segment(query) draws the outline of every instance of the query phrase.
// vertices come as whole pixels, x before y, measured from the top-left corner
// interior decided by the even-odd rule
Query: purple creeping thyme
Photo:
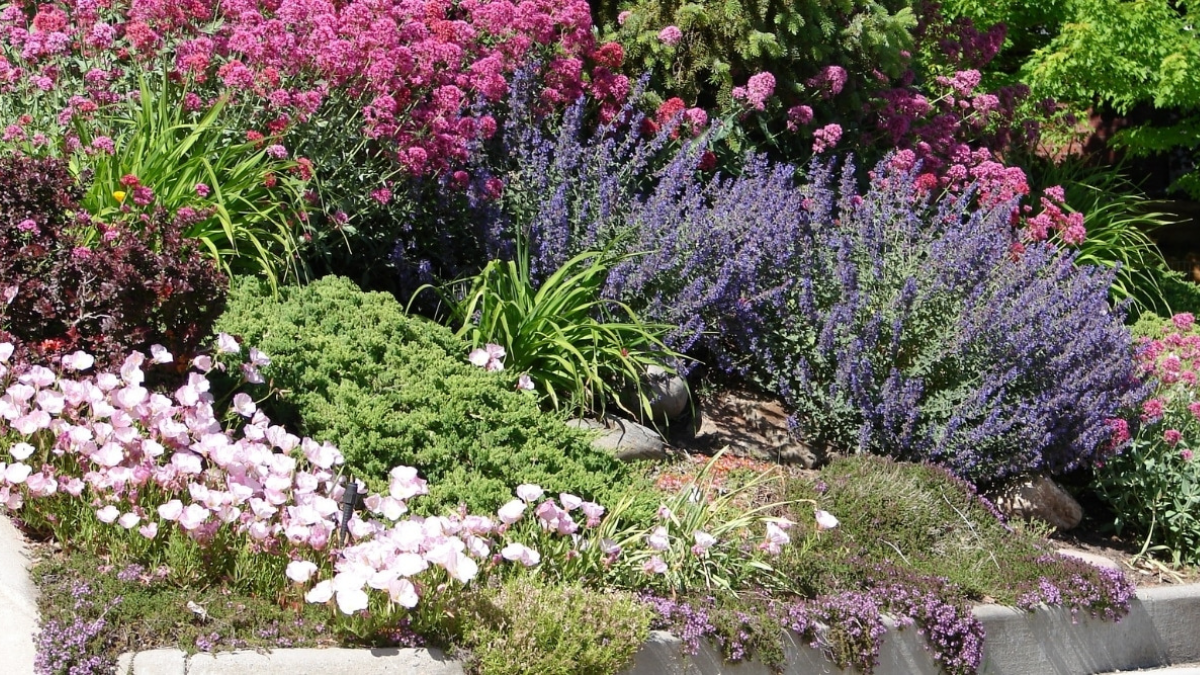
[[[93,589],[85,583],[73,585],[72,592],[74,613],[70,624],[54,619],[44,622],[36,638],[35,672],[39,675],[106,675],[114,670],[115,663],[102,653],[104,636],[107,626],[105,616],[109,610],[122,602],[120,597],[114,598],[101,612],[99,617],[94,619],[86,618],[95,614],[96,607],[90,598]]]
[[[655,614],[651,628],[669,631],[683,642],[683,650],[685,654],[693,655],[699,652],[701,640],[713,637],[717,630],[710,618],[708,610],[704,607],[699,607],[687,602],[643,594],[641,599],[650,605]],[[710,608],[714,602],[714,598],[708,597],[706,603]]]
[[[1089,615],[1111,621],[1119,621],[1129,612],[1131,600],[1136,596],[1136,586],[1122,571],[1095,567],[1085,562],[1064,556],[1047,554],[1036,559],[1037,564],[1053,565],[1067,571],[1068,575],[1059,578],[1041,577],[1018,597],[1017,606],[1028,611],[1041,604],[1067,607],[1074,617],[1082,611],[1087,611]]]

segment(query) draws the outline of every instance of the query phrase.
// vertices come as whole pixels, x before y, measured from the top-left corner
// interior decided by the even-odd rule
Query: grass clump
[[[640,473],[591,447],[585,435],[567,427],[559,416],[542,412],[534,396],[516,390],[517,372],[490,373],[467,363],[468,345],[442,326],[405,314],[399,303],[388,294],[363,292],[345,278],[327,277],[302,288],[280,288],[278,302],[263,283],[246,282],[233,289],[228,309],[218,322],[218,328],[269,354],[273,363],[263,371],[276,395],[260,404],[271,418],[317,440],[336,443],[357,475],[381,480],[394,465],[414,465],[429,482],[432,497],[423,504],[428,511],[464,503],[474,511],[492,510],[509,499],[514,486],[534,482],[552,493],[568,492],[603,503],[615,503],[623,491],[639,492]]]
[[[469,651],[469,671],[478,675],[606,675],[618,672],[628,664],[647,637],[651,618],[651,609],[631,594],[599,591],[572,585],[549,586],[521,576],[511,579],[501,586],[488,589],[468,599],[462,615],[462,646]]]

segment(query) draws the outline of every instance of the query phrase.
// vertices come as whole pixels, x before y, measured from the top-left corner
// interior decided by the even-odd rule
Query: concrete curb
[[[1150,668],[1200,661],[1200,584],[1143,589],[1132,603],[1130,613],[1118,624],[1086,616],[1073,616],[1068,609],[1043,607],[1030,612],[999,606],[979,606],[974,613],[985,625],[986,637],[981,675],[1083,675]],[[433,650],[415,649],[369,650],[325,649],[280,649],[267,654],[243,651],[188,656],[178,650],[154,650],[123,657],[117,675],[231,675],[239,672],[269,675],[324,675],[344,672],[359,675],[462,675],[462,665]],[[683,655],[681,639],[661,631],[653,631],[625,675],[770,675],[771,671],[760,662],[725,664],[717,647],[705,643],[696,655]],[[877,675],[936,675],[941,672],[915,628],[899,629],[893,623],[884,639]],[[840,674],[853,673],[834,667],[819,651],[791,636],[785,648],[785,675]],[[1200,673],[1185,669],[1166,669],[1164,673]]]
[[[28,548],[24,538],[6,515],[0,515],[0,653],[3,657],[5,672],[18,673],[33,673],[36,654],[34,638],[38,630],[39,619],[37,602],[38,592],[29,574],[31,564]]]

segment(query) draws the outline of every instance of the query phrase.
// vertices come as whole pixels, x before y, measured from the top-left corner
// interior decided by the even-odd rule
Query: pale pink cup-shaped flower
[[[516,488],[516,493],[519,498],[528,503],[543,497],[544,491],[540,486],[533,484],[522,484]]]
[[[507,503],[498,510],[498,517],[503,523],[510,524],[517,522],[521,519],[526,508],[526,503],[515,499]]]
[[[312,562],[304,560],[298,560],[290,562],[287,566],[285,574],[291,580],[298,583],[306,583],[317,570],[317,566]]]
[[[839,524],[838,519],[830,513],[819,509],[815,511],[815,516],[818,530],[825,530],[837,528]]]
[[[654,555],[643,564],[643,570],[648,574],[662,574],[666,572],[668,568],[667,564],[659,556]]]
[[[655,550],[662,551],[668,549],[670,545],[668,532],[665,527],[659,526],[653,530],[651,534],[647,536],[646,540],[649,547]]]

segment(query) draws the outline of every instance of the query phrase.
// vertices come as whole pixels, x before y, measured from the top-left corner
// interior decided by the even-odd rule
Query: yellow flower
[[[123,203],[127,192],[121,191],[116,191],[112,193],[114,198],[120,203]]]

